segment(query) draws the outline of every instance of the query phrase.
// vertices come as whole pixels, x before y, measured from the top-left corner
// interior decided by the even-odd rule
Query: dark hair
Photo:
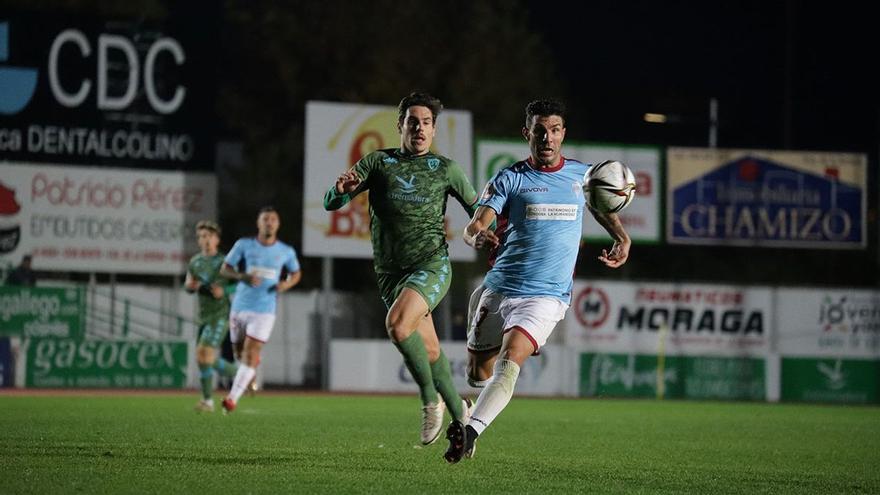
[[[432,114],[433,122],[436,122],[437,117],[443,108],[442,102],[437,98],[427,93],[421,92],[412,92],[401,100],[398,106],[398,126],[402,125],[407,110],[412,106],[424,106],[430,109]]]
[[[258,216],[263,213],[268,213],[273,212],[277,214],[278,214],[278,212],[275,207],[270,205],[266,205],[266,206],[261,207],[259,211],[258,212]]]
[[[213,232],[219,236],[221,233],[221,229],[217,223],[210,220],[202,220],[197,223],[196,227],[196,231],[204,229],[204,230],[208,230]]]
[[[525,127],[529,128],[533,116],[547,116],[556,115],[562,118],[564,126],[566,115],[566,106],[560,101],[552,99],[540,99],[530,102],[526,107],[526,123]]]

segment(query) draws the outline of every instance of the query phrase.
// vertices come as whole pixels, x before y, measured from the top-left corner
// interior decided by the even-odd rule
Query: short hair
[[[533,116],[546,116],[556,115],[562,118],[564,126],[566,115],[566,107],[561,101],[553,99],[541,99],[530,102],[526,107],[526,122],[525,127],[529,128]]]
[[[408,109],[413,106],[425,106],[431,110],[433,122],[436,123],[437,117],[443,109],[443,104],[439,99],[427,93],[421,92],[412,92],[401,100],[398,106],[398,126],[402,125],[405,116]]]
[[[22,262],[31,262],[32,260],[32,256],[31,254],[27,254],[22,257]]]
[[[274,206],[270,205],[267,205],[263,207],[257,212],[257,219],[259,219],[261,214],[266,213],[273,213],[278,216],[279,220],[281,217],[281,213],[278,213],[278,209],[277,211]]]
[[[215,222],[210,220],[200,220],[196,225],[196,231],[201,230],[208,230],[213,232],[219,236],[221,233],[221,229],[219,225]]]

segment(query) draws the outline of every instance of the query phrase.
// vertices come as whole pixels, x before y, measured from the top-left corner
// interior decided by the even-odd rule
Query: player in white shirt
[[[274,324],[278,294],[290,289],[300,281],[302,275],[295,249],[277,239],[277,233],[280,227],[280,217],[273,207],[265,207],[260,210],[257,221],[258,237],[239,239],[227,255],[220,273],[224,277],[238,281],[230,313],[230,338],[241,361],[229,394],[222,403],[225,413],[233,411],[243,393],[255,376],[262,347],[269,339]]]
[[[530,157],[499,171],[487,185],[464,235],[465,242],[476,248],[485,246],[497,248],[497,258],[484,279],[483,290],[469,326],[469,382],[484,386],[468,422],[452,421],[447,429],[448,449],[443,457],[452,464],[473,455],[477,438],[510,402],[521,365],[528,357],[537,353],[569,306],[575,266],[581,238],[581,228],[584,209],[583,178],[590,166],[561,156],[561,146],[565,138],[564,105],[553,100],[537,100],[526,106],[526,126],[521,130],[530,147]],[[599,260],[609,267],[616,268],[626,263],[631,242],[617,215],[590,211],[615,241],[610,251],[603,250]],[[496,221],[502,228],[491,230]],[[487,320],[492,322],[491,328],[484,326]]]

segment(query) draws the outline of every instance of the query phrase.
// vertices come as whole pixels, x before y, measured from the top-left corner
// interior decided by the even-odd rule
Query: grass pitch
[[[446,441],[423,448],[418,441],[420,409],[416,397],[399,397],[265,394],[243,399],[233,415],[193,413],[195,394],[44,396],[0,395],[0,493],[211,493],[451,493],[479,495],[497,493],[880,493],[880,407],[619,400],[552,400],[516,398],[479,440],[475,458],[448,466],[442,458]]]

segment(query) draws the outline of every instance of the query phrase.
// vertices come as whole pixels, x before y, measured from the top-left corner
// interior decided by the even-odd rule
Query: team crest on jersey
[[[394,158],[395,157],[387,156],[389,157],[385,157],[383,160],[384,163],[389,165],[396,164],[398,163],[398,159]]]
[[[430,171],[434,171],[438,168],[440,164],[440,160],[437,158],[428,158],[427,160],[427,164]]]

